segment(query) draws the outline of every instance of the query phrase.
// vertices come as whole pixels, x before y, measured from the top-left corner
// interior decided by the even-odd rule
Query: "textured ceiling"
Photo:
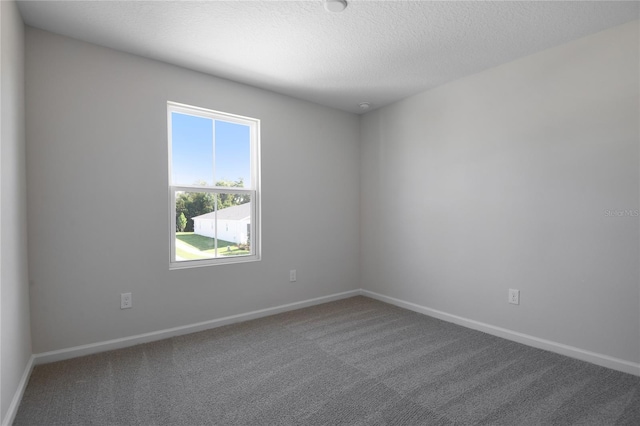
[[[438,85],[640,17],[640,2],[553,1],[469,2],[457,1],[378,1],[350,0],[344,13],[326,12],[321,0],[294,1],[18,1],[23,18],[28,25],[93,43],[182,66],[347,111],[360,113],[359,102],[369,101],[377,108]]]

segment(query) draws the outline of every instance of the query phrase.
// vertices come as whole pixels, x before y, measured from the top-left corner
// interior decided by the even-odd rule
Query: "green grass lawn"
[[[203,259],[212,258],[212,256],[207,256],[195,254],[191,252],[187,251],[184,250],[178,247],[176,247],[176,256],[182,259],[189,260],[198,260]]]
[[[209,258],[215,254],[215,239],[203,236],[190,232],[176,232],[176,238],[194,249],[204,253],[200,255],[191,251],[181,249],[180,247],[176,246],[176,255],[182,258],[192,260]],[[225,256],[246,255],[251,253],[249,251],[239,249],[235,243],[222,240],[218,240],[218,251],[219,255]]]
[[[246,250],[242,250],[236,247],[235,247],[231,249],[233,250],[231,251],[220,251],[220,255],[225,256],[229,256],[246,255],[250,254],[250,252]]]
[[[215,244],[215,239],[203,236],[190,232],[176,232],[176,238],[184,242],[201,251],[214,250]],[[218,240],[218,249],[223,248],[228,246],[232,246],[235,244],[233,243],[221,240]]]

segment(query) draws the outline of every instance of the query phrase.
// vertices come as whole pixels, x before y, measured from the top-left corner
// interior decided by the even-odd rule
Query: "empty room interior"
[[[640,424],[640,3],[635,1],[463,2],[333,0],[285,1],[0,1],[1,193],[1,425],[92,424],[116,425],[285,424]]]

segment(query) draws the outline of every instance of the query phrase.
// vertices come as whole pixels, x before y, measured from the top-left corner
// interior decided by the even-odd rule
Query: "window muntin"
[[[260,260],[259,248],[259,120],[168,102],[169,178],[171,258],[170,268],[178,268]]]

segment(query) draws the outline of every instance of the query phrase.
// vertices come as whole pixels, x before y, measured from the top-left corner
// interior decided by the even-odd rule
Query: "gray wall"
[[[362,288],[462,317],[633,362],[640,362],[639,221],[635,213],[618,217],[618,211],[639,209],[639,40],[637,21],[482,72],[432,90],[366,115],[361,122],[361,235]],[[521,306],[507,304],[508,287],[521,290]]]
[[[606,215],[639,208],[638,29],[637,21],[474,75],[368,114],[361,118],[265,91],[28,28],[26,73],[29,249],[33,343],[36,353],[165,329],[354,289],[360,287],[456,315],[633,362],[640,362],[639,226],[638,217]],[[165,100],[182,102],[262,119],[263,262],[169,271]],[[134,309],[119,310],[119,292],[133,291]],[[521,306],[506,304],[507,288],[521,289]],[[298,283],[288,283],[288,269],[298,269]]]
[[[357,116],[187,70],[29,28],[27,32],[26,78],[29,247],[33,346],[37,353],[181,326],[359,288],[359,197],[359,122]],[[262,262],[169,271],[166,107],[169,100],[262,119]],[[133,310],[119,310],[119,293],[133,292]],[[288,283],[291,268],[298,269],[298,283]]]
[[[27,270],[26,191],[24,113],[24,32],[22,21],[14,1],[0,1],[1,28],[0,67],[1,71],[0,86],[1,99],[0,120],[1,143],[0,148],[1,165],[0,170],[0,271],[1,327],[0,343],[1,347],[1,368],[0,373],[1,381],[0,422],[4,419],[19,382],[31,356],[31,340],[29,318],[29,294]]]

